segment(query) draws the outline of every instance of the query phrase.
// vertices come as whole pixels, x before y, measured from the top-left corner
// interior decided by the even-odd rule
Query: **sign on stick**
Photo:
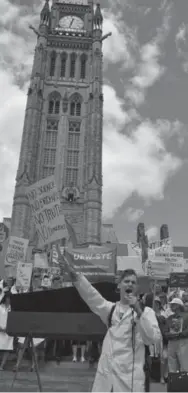
[[[29,201],[37,232],[39,239],[39,246],[42,247],[45,245],[63,238],[67,238],[68,235],[64,217],[61,206],[60,201],[59,194],[56,187],[55,182],[54,176],[50,176],[49,178],[43,179],[29,187],[28,186],[27,194]]]

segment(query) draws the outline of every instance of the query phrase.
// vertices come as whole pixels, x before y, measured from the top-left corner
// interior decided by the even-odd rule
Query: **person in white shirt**
[[[154,311],[146,306],[143,312],[136,297],[137,283],[137,277],[135,271],[131,269],[123,272],[119,282],[120,296],[120,301],[115,304],[115,308],[111,320],[111,326],[108,330],[103,342],[102,350],[92,391],[97,392],[128,392],[133,391],[138,392],[144,392],[145,386],[145,376],[144,372],[145,356],[145,345],[149,345],[157,343],[161,340],[161,335]],[[65,257],[65,262],[67,269],[74,284],[80,295],[94,313],[99,316],[104,323],[108,326],[109,317],[114,303],[106,300],[90,283],[83,275],[77,274]]]

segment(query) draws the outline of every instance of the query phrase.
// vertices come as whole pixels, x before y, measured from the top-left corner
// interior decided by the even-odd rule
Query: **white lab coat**
[[[13,337],[10,336],[5,332],[0,331],[0,351],[12,351],[13,349]],[[10,311],[2,304],[0,304],[0,328],[2,329],[6,329],[8,315],[8,311]]]
[[[120,302],[117,302],[115,310],[112,319],[112,325],[105,336],[102,348],[102,352],[99,361],[96,375],[92,390],[94,392],[130,392],[132,385],[132,370],[134,379],[133,392],[144,392],[144,387],[145,377],[143,369],[145,361],[145,345],[151,345],[159,342],[161,338],[161,334],[155,314],[153,310],[146,307],[139,320],[134,312],[134,319],[136,323],[135,332],[135,351],[134,368],[133,365],[132,328],[132,311],[129,306],[121,320],[119,314]],[[99,293],[87,280],[84,276],[80,276],[75,285],[80,295],[94,313],[98,315],[107,326],[108,321],[108,317],[113,304],[102,297]]]

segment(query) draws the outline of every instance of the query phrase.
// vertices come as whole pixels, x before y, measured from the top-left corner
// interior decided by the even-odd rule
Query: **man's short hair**
[[[134,269],[127,269],[123,271],[120,276],[120,280],[119,280],[120,282],[126,277],[133,275],[137,278],[137,275]]]
[[[49,277],[46,273],[43,277],[44,280],[46,278],[49,279]]]

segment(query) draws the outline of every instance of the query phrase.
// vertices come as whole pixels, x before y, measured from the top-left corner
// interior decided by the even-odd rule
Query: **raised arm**
[[[72,281],[74,285],[79,293],[81,297],[89,307],[93,313],[94,313],[99,316],[104,323],[107,324],[109,314],[114,303],[107,301],[90,283],[83,275],[77,273],[67,260],[65,259],[67,269],[70,275]]]

